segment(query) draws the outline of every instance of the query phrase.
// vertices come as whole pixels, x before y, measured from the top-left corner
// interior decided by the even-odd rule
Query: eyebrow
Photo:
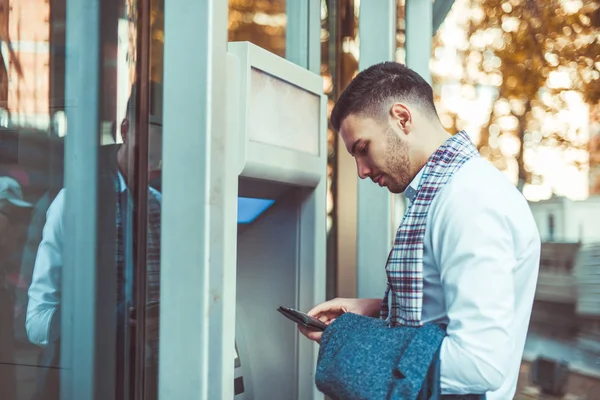
[[[361,144],[362,140],[363,139],[357,139],[353,144],[351,150],[351,154],[356,154],[356,150],[357,146]]]

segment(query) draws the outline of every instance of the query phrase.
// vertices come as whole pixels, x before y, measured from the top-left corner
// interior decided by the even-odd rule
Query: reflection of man
[[[29,211],[31,204],[23,200],[21,188],[17,181],[9,177],[0,177],[0,399],[11,399],[16,398],[16,378],[14,364],[14,342],[13,327],[14,293],[10,291],[7,279],[9,274],[18,270],[18,265],[12,265],[11,258],[17,254],[17,248],[24,233],[25,210]]]
[[[60,329],[61,280],[63,260],[65,193],[63,188],[56,197],[47,212],[47,218],[37,256],[30,288],[26,322],[27,333],[31,342],[43,347],[59,345]],[[133,223],[133,195],[130,191],[131,183],[136,178],[128,172],[130,145],[135,138],[129,122],[133,109],[128,102],[128,112],[120,127],[123,143],[118,149],[115,157],[109,157],[108,163],[103,157],[99,179],[110,179],[113,190],[109,193],[101,193],[102,202],[114,197],[116,209],[116,254],[118,298],[118,309],[119,322],[127,320],[126,312],[128,301],[133,299],[132,241]],[[147,235],[147,301],[159,301],[160,265],[160,212],[161,194],[149,187],[147,217],[148,224]],[[157,347],[158,343],[157,328],[147,333],[147,367],[154,373],[158,355]],[[126,328],[118,323],[118,355],[122,355],[125,351],[122,340]],[[156,327],[157,321],[147,321],[147,326]],[[117,167],[116,174],[111,167],[116,162]],[[157,377],[151,376],[146,381],[155,381]],[[57,360],[53,360],[52,364],[57,364]]]
[[[435,108],[431,86],[418,74],[402,65],[390,62],[372,66],[358,75],[340,97],[331,115],[331,124],[339,131],[348,151],[355,158],[359,177],[367,178],[394,193],[404,193],[410,204],[400,227],[386,266],[388,281],[384,299],[335,299],[317,306],[308,313],[330,323],[344,312],[381,317],[391,326],[420,327],[427,323],[447,324],[447,335],[440,346],[442,395],[477,395],[486,393],[488,400],[510,400],[515,392],[535,291],[540,253],[540,238],[527,202],[503,174],[481,158],[465,132],[450,136],[440,122]],[[311,340],[321,340],[321,333],[303,331]],[[376,343],[383,347],[392,343]]]
[[[46,213],[51,203],[57,195],[59,190],[52,188],[44,193],[40,199],[35,204],[32,212],[27,231],[27,237],[24,244],[22,253],[19,279],[15,288],[15,337],[17,341],[24,343],[29,343],[25,327],[27,305],[29,300],[28,293],[28,289],[31,282],[37,251],[42,238],[42,233],[46,220]]]

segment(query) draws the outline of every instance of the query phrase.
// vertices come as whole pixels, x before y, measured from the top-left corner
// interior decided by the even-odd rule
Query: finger
[[[306,337],[310,340],[315,341],[320,343],[322,335],[322,332],[307,330],[305,334]]]
[[[313,331],[309,333],[308,338],[320,344],[321,343],[322,333],[322,332]]]
[[[298,329],[302,335],[303,335],[308,338],[311,331],[310,331],[304,327],[300,325],[297,325]]]
[[[326,323],[326,324],[331,322],[342,314],[338,311],[328,311],[330,312],[323,313],[316,316],[321,322]]]
[[[329,301],[322,303],[312,308],[307,314],[311,316],[316,316],[320,314],[332,313],[336,315],[345,312],[345,308],[343,304],[343,299],[334,299]]]
[[[320,343],[322,332],[314,331],[315,330],[310,330],[302,326],[298,325],[298,328],[301,333],[306,337],[311,340],[316,341]]]
[[[334,305],[333,305],[328,302],[317,305],[307,312],[307,314],[311,316],[315,316],[323,315],[330,312],[335,311],[334,307],[336,306]]]

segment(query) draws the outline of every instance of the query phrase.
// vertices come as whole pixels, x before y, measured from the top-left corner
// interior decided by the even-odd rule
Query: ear
[[[128,119],[125,118],[122,122],[121,125],[121,134],[123,142],[125,145],[128,139],[129,127],[129,123]]]
[[[392,124],[396,126],[407,135],[410,131],[412,126],[412,115],[409,109],[405,104],[399,103],[393,103],[390,109],[390,116]]]

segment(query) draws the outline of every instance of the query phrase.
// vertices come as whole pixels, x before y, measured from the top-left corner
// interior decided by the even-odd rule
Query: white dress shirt
[[[487,400],[511,400],[515,392],[535,293],[540,257],[540,236],[527,202],[506,176],[484,159],[478,157],[467,161],[438,193],[429,209],[424,243],[423,266],[423,322],[443,322],[448,324],[447,333],[440,350],[442,394],[475,394],[487,392]],[[422,174],[421,170],[404,193],[409,202],[413,200]]]
[[[58,194],[48,209],[46,223],[43,229],[42,240],[39,246],[30,287],[28,292],[29,298],[26,319],[26,328],[29,340],[34,344],[44,347],[58,338],[60,334],[60,316],[58,312],[61,299],[63,254],[65,199],[65,189],[62,189]],[[122,175],[118,173],[121,192],[125,191],[127,187]],[[150,188],[160,202],[161,194]]]

